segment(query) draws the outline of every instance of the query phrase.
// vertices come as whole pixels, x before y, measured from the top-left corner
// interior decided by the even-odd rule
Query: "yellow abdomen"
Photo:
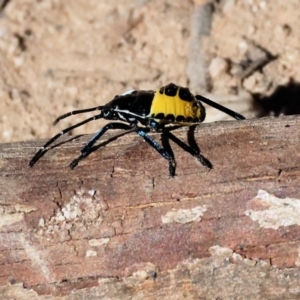
[[[203,121],[205,116],[205,110],[201,103],[198,103],[195,98],[191,93],[188,88],[183,88],[171,83],[168,85],[155,92],[150,111],[149,117],[152,118],[161,123],[178,123],[183,124],[198,123]]]

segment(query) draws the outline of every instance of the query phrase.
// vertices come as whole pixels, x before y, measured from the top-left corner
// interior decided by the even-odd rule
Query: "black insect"
[[[188,88],[181,87],[171,83],[155,91],[133,90],[117,96],[106,105],[80,110],[76,110],[65,114],[57,118],[54,122],[54,126],[61,120],[72,115],[99,110],[101,111],[99,114],[67,128],[62,131],[53,137],[41,147],[29,163],[30,168],[34,165],[54,141],[64,134],[91,121],[99,119],[116,120],[125,122],[113,122],[109,123],[99,130],[85,146],[81,150],[81,155],[70,164],[70,168],[74,168],[80,161],[88,156],[92,151],[92,147],[101,136],[109,129],[120,129],[137,132],[143,139],[166,159],[169,161],[169,170],[170,176],[174,176],[176,164],[172,155],[146,133],[152,131],[159,132],[164,136],[170,139],[186,151],[195,157],[206,167],[211,168],[211,164],[206,158],[201,155],[199,150],[193,147],[187,145],[170,132],[170,128],[165,125],[172,124],[183,126],[189,126],[198,124],[204,121],[205,117],[205,109],[201,102],[205,103],[229,115],[238,120],[246,119],[243,116],[200,95],[193,95]]]

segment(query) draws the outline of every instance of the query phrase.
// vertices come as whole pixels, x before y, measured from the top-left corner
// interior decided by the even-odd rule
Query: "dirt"
[[[51,137],[62,129],[92,115],[88,113],[84,116],[73,116],[53,128],[52,123],[56,117],[71,110],[96,106],[106,103],[116,95],[130,89],[156,89],[171,82],[190,87],[193,93],[200,93],[237,111],[249,118],[272,114],[277,115],[299,113],[299,104],[300,54],[298,40],[300,28],[300,14],[298,1],[225,0],[221,1],[188,1],[170,0],[162,2],[157,0],[113,1],[79,0],[12,0],[1,1],[0,38],[0,142],[7,142]],[[96,132],[102,125],[103,121],[97,121],[75,130],[71,134]],[[207,121],[223,120],[225,115],[209,107]]]

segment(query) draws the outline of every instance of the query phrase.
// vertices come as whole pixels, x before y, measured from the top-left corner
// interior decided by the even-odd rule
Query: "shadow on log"
[[[73,170],[68,169],[69,163],[78,156],[80,149],[89,138],[84,136],[48,151],[32,169],[26,165],[43,141],[0,144],[0,293],[3,299],[42,299],[43,295],[66,296],[70,299],[80,298],[101,299],[164,299],[177,298],[201,299],[246,297],[250,299],[295,299],[300,297],[300,226],[300,151],[300,116],[287,117],[202,124],[195,130],[195,139],[202,152],[213,164],[213,170],[207,169],[176,145],[170,143],[177,163],[177,176],[170,178],[168,174],[167,162],[136,135],[130,134],[112,142],[93,153]],[[186,140],[187,130],[181,129],[173,132],[181,139]],[[159,134],[152,135],[159,141]]]

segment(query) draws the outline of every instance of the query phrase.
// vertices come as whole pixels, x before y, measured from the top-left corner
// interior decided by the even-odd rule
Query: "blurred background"
[[[190,88],[193,93],[199,93],[250,118],[269,115],[294,114],[300,112],[300,43],[300,15],[299,2],[295,0],[280,1],[242,0],[199,1],[165,0],[125,0],[121,1],[77,0],[0,0],[0,142],[6,142],[44,138],[48,138],[66,127],[90,116],[91,114],[70,117],[53,128],[52,123],[56,117],[68,111],[96,106],[106,103],[116,95],[130,89],[147,89],[155,90],[171,82]],[[98,120],[72,132],[74,134],[95,132],[104,124]],[[207,121],[217,121],[229,118],[215,109],[207,108]]]

